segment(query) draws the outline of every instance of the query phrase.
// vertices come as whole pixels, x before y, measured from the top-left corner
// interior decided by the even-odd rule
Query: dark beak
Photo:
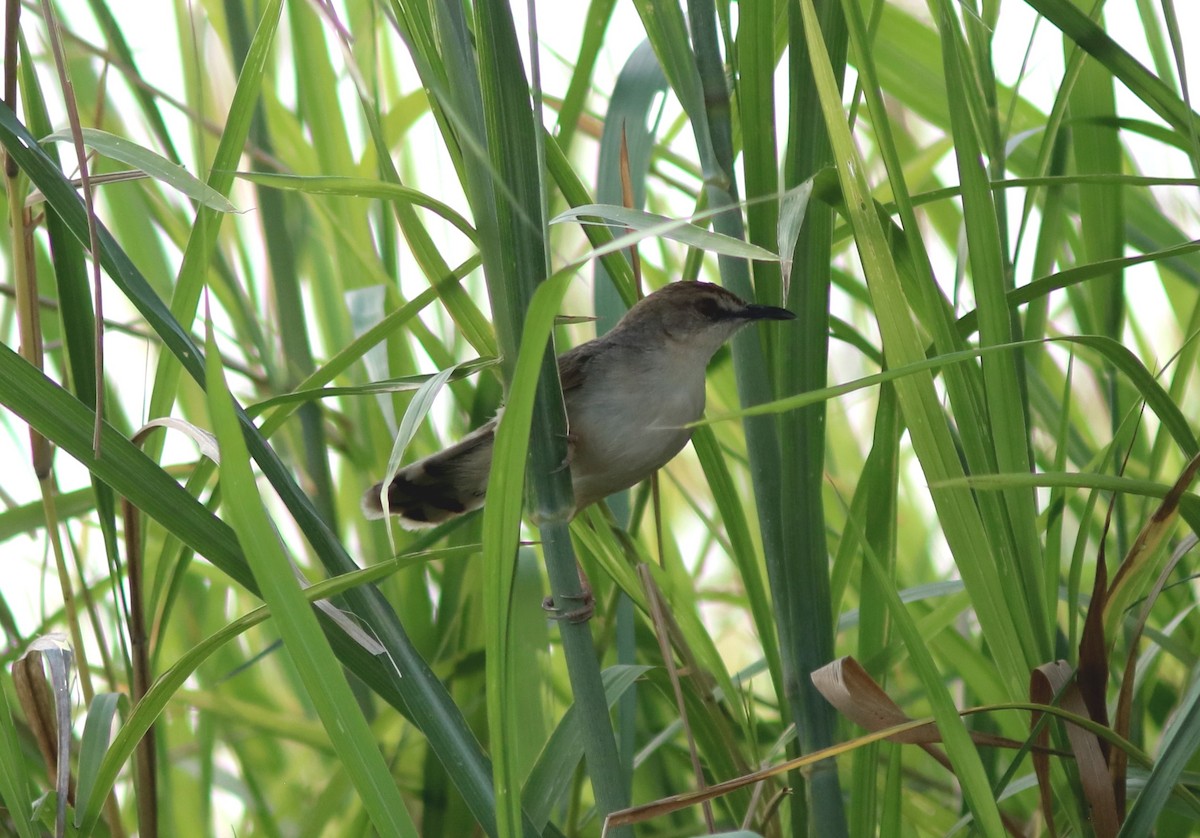
[[[795,319],[796,315],[794,312],[783,308],[772,306],[752,304],[746,307],[740,315],[747,320],[788,320]]]

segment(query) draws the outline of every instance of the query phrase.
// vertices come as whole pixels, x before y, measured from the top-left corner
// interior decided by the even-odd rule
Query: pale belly
[[[683,426],[700,418],[704,408],[704,386],[702,377],[695,387],[672,387],[672,394],[637,388],[629,388],[636,396],[601,401],[589,400],[585,394],[568,402],[572,444],[571,467],[577,510],[611,494],[628,488],[643,480],[678,454],[690,439],[692,430]]]

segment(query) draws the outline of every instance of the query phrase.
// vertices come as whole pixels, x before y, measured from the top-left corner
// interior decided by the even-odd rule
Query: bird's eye
[[[726,313],[723,308],[713,297],[707,297],[700,299],[697,303],[697,307],[700,313],[708,319],[715,321],[723,319]]]

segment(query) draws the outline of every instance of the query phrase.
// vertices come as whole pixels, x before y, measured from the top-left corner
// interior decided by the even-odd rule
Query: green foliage
[[[85,835],[599,835],[613,810],[642,835],[1040,834],[1188,835],[1200,815],[1195,540],[1200,271],[1195,208],[1200,122],[1187,95],[1185,47],[1200,35],[1191,7],[1045,0],[904,4],[873,0],[590,2],[585,15],[494,0],[325,4],[227,0],[178,5],[149,33],[135,4],[65,0],[12,6],[0,130],[6,161],[0,341],[0,532],[7,576],[0,590],[0,832],[27,836],[62,825]],[[649,484],[571,519],[564,416],[552,354],[594,333],[555,314],[591,314],[607,329],[643,291],[697,277],[799,315],[740,335],[709,369],[708,412],[689,449]],[[505,401],[485,512],[416,534],[364,519],[357,504],[399,446],[409,462],[491,418]],[[77,666],[70,737],[56,735],[49,677],[22,655],[37,637],[68,636]],[[546,619],[543,593],[560,608],[578,594],[577,560],[590,578],[598,609],[586,625]],[[74,160],[90,148],[91,214]],[[56,787],[55,759],[71,769],[74,797]]]

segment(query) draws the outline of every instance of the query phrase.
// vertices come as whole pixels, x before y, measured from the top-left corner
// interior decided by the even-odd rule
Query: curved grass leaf
[[[149,177],[159,181],[212,210],[224,213],[237,212],[236,207],[222,194],[190,174],[187,170],[156,153],[127,139],[99,129],[84,127],[81,132],[83,143],[106,157],[128,164]],[[74,142],[70,130],[61,130],[42,138],[42,142]]]
[[[654,213],[613,205],[592,204],[570,208],[551,219],[550,224],[578,221],[582,223],[599,223],[614,227],[634,230],[638,233],[629,242],[630,236],[622,236],[619,240],[626,246],[644,238],[659,236],[671,239],[693,247],[722,255],[752,260],[778,261],[780,257],[768,250],[724,234],[703,229],[694,225],[690,220],[672,219]]]
[[[237,177],[261,186],[309,194],[372,198],[389,201],[402,202],[429,209],[447,221],[474,243],[477,238],[476,230],[466,219],[447,204],[415,189],[398,184],[365,178],[340,176],[315,176],[254,172],[238,172]]]
[[[256,416],[271,408],[286,405],[295,405],[326,398],[406,392],[420,389],[442,373],[402,376],[359,385],[340,387],[320,387],[299,389],[254,403],[246,407],[247,415]],[[499,358],[481,358],[454,365],[450,369],[446,381],[460,380],[499,363]]]

